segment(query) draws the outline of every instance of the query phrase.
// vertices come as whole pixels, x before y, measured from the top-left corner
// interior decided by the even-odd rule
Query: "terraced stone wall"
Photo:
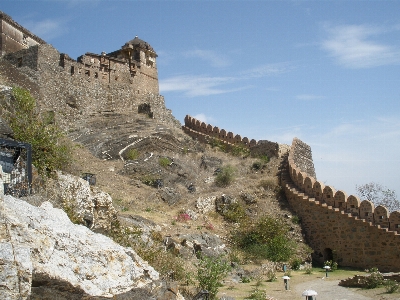
[[[391,213],[383,206],[374,207],[373,203],[367,200],[362,201],[356,196],[352,195],[348,196],[344,191],[336,191],[332,186],[326,186],[311,175],[313,168],[310,167],[312,161],[311,148],[295,137],[289,153],[287,171],[283,176],[281,182],[288,200],[293,210],[301,219],[301,223],[307,240],[314,251],[313,258],[322,263],[333,258],[337,260],[339,265],[363,268],[377,267],[382,271],[400,271],[400,212],[395,211]]]
[[[189,136],[203,143],[209,143],[213,140],[217,140],[224,144],[227,151],[231,151],[235,147],[241,147],[248,148],[253,156],[267,155],[268,157],[277,156],[281,156],[287,152],[285,145],[281,145],[275,142],[264,140],[257,141],[246,137],[242,137],[238,134],[235,135],[233,132],[229,132],[225,130],[200,121],[188,115],[185,118],[185,125],[181,127]]]

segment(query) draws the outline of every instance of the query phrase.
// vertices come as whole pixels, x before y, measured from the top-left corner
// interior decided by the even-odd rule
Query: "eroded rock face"
[[[68,174],[63,174],[59,171],[57,180],[52,181],[47,188],[48,192],[47,197],[56,203],[61,203],[65,210],[69,211],[74,214],[75,221],[85,225],[89,228],[97,232],[103,232],[110,229],[111,222],[117,219],[117,212],[113,206],[111,196],[93,186],[91,187],[87,181],[81,178]]]
[[[36,289],[46,285],[55,288],[59,286],[66,286],[85,295],[100,297],[110,297],[127,292],[133,289],[144,287],[158,279],[158,273],[144,261],[130,248],[125,248],[115,243],[106,236],[92,232],[85,226],[72,224],[64,211],[52,207],[51,203],[45,202],[39,207],[32,206],[24,201],[9,196],[5,196],[0,218],[1,222],[0,241],[0,299],[28,299],[33,282]]]

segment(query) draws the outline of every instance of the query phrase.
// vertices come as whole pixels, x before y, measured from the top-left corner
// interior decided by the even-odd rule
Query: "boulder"
[[[46,198],[48,198],[56,207],[56,204],[61,205],[75,223],[83,224],[94,231],[99,232],[103,232],[109,230],[111,227],[111,223],[117,219],[117,212],[113,206],[111,196],[95,187],[89,185],[88,181],[78,177],[68,174],[62,174],[60,171],[57,175],[57,179],[50,180],[46,188],[47,192]]]
[[[4,196],[4,203],[0,203],[0,274],[0,299],[27,299],[30,293],[36,290],[39,294],[48,295],[46,299],[80,299],[83,295],[98,297],[111,297],[148,286],[159,278],[159,274],[136,254],[131,248],[126,248],[119,245],[106,236],[93,232],[86,227],[81,225],[73,224],[63,210],[54,208],[50,202],[45,202],[39,207],[33,206],[24,201],[8,196]],[[30,299],[43,299],[37,295],[32,295]]]

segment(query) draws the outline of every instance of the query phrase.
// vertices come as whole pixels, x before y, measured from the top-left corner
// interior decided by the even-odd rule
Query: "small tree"
[[[219,256],[211,257],[203,255],[199,258],[199,262],[196,279],[198,280],[198,287],[203,290],[207,290],[210,294],[211,299],[215,299],[218,292],[218,288],[222,286],[221,281],[227,274],[230,269],[230,267],[228,263],[223,256]]]
[[[395,191],[387,188],[378,183],[372,182],[360,186],[356,185],[357,194],[362,198],[371,201],[376,206],[381,205],[386,207],[390,212],[400,210],[400,202],[397,198]]]
[[[215,184],[220,187],[224,187],[228,186],[233,182],[234,178],[235,168],[230,165],[226,165],[228,166],[223,167],[221,171],[221,172],[218,173],[215,179]]]

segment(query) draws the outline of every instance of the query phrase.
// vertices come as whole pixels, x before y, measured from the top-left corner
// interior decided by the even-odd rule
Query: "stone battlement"
[[[245,137],[242,138],[239,134],[235,134],[211,125],[200,121],[186,114],[185,121],[185,125],[181,127],[185,133],[203,143],[210,143],[214,139],[218,140],[224,144],[228,152],[234,147],[241,147],[248,148],[253,156],[267,155],[268,157],[277,156],[281,156],[287,152],[287,148],[283,145],[278,144],[278,143],[265,140],[256,141],[256,140]]]
[[[348,196],[344,191],[336,191],[333,187],[324,185],[305,171],[310,169],[312,160],[310,147],[295,137],[289,153],[287,173],[283,174],[281,183],[291,207],[300,218],[307,239],[314,251],[313,258],[321,262],[332,259],[334,255],[340,265],[364,268],[378,267],[381,271],[400,271],[400,257],[397,252],[400,245],[400,212],[396,211],[391,213],[383,206],[374,207],[373,203],[367,200],[360,201],[359,197],[352,195]]]

